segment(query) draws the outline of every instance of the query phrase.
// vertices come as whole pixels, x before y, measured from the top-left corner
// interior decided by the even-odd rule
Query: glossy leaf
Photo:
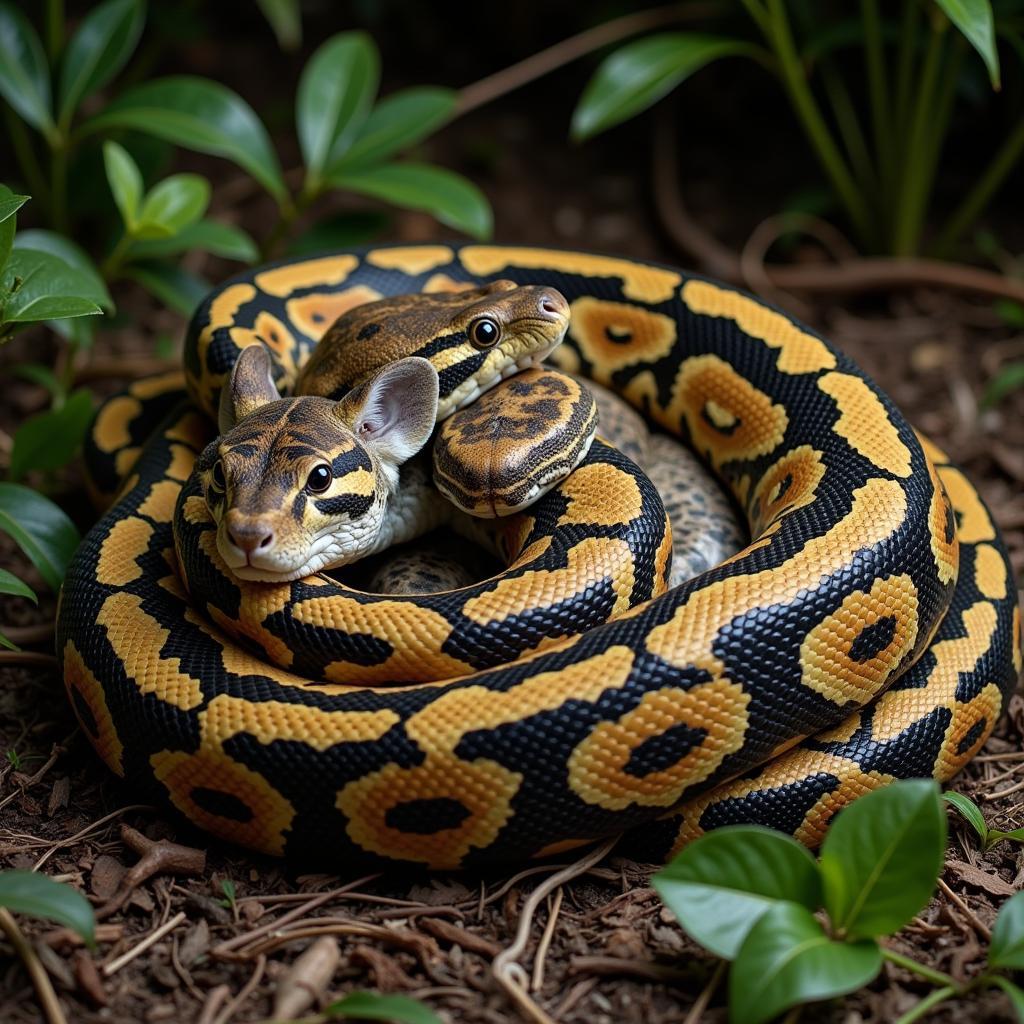
[[[421,1003],[408,997],[399,995],[388,995],[363,991],[356,991],[327,1006],[325,1010],[326,1016],[333,1019],[351,1019],[396,1022],[396,1024],[442,1024],[441,1019],[432,1011]]]
[[[380,163],[429,136],[448,120],[455,110],[457,95],[453,90],[437,87],[413,87],[393,94],[380,101],[368,115],[352,144],[336,163],[332,163],[332,170]]]
[[[35,603],[39,603],[36,594],[28,585],[7,570],[0,568],[0,593],[7,595],[23,597]]]
[[[68,44],[62,60],[58,93],[59,119],[64,124],[69,123],[74,111],[82,101],[104,86],[121,70],[135,49],[144,24],[145,10],[141,0],[107,0],[91,10],[84,18]]]
[[[0,94],[25,121],[49,135],[53,133],[55,127],[52,117],[50,81],[48,64],[38,34],[22,12],[11,3],[3,2],[0,6]]]
[[[373,40],[364,32],[346,32],[334,36],[321,45],[307,62],[300,79],[296,101],[296,121],[299,139],[307,171],[316,179],[327,164],[329,155],[334,159],[345,151],[366,117],[377,91],[379,80],[379,56]]]
[[[209,291],[209,285],[203,280],[172,264],[154,261],[134,264],[124,269],[125,276],[135,280],[170,308],[184,316],[190,316]]]
[[[1004,903],[1000,909],[993,928],[988,957],[990,967],[1016,969],[1024,969],[1024,892],[1018,892]]]
[[[94,943],[95,921],[92,907],[86,898],[70,885],[58,882],[40,873],[24,870],[0,871],[0,905],[13,912],[52,921],[72,929],[90,945]]]
[[[953,806],[974,830],[983,846],[986,844],[988,833],[988,826],[979,808],[968,796],[951,791],[943,794],[943,799],[948,803]]]
[[[819,860],[824,886],[825,905],[836,932],[852,938],[867,938],[889,934],[901,928],[925,905],[933,892],[944,853],[946,822],[937,787],[932,780],[918,779],[899,782],[863,796],[838,814],[825,837]]]
[[[938,5],[983,59],[988,70],[990,81],[994,89],[1000,89],[1000,73],[998,52],[996,45],[993,10],[990,0],[935,0]]]
[[[987,850],[1002,841],[1011,841],[1024,843],[1024,828],[1019,828],[1011,831],[1004,831],[996,829],[989,829],[985,846]]]
[[[370,169],[343,171],[330,175],[330,183],[335,186],[389,202],[396,206],[428,212],[442,223],[480,239],[490,237],[493,224],[490,206],[482,192],[468,180],[446,169],[418,163],[396,163]]]
[[[100,314],[101,308],[89,295],[92,290],[92,282],[78,270],[49,253],[28,249],[14,248],[0,276],[0,323],[26,323],[70,317]]]
[[[246,262],[254,262],[260,254],[255,243],[249,235],[238,227],[208,220],[201,220],[185,227],[172,237],[134,242],[131,248],[133,258],[157,258],[176,255],[182,252],[198,249],[224,258]]]
[[[651,883],[687,933],[716,955],[731,960],[756,922],[780,901],[794,902],[814,911],[821,904],[821,882],[816,863],[806,848],[787,836],[756,826],[732,826],[710,832],[687,846],[668,866],[654,876]]]
[[[49,499],[26,487],[17,484],[0,482],[0,531],[8,534],[31,561],[50,588],[56,592],[61,585],[69,562],[80,541],[77,529],[65,513]]]
[[[4,267],[12,249],[16,228],[16,211],[28,200],[28,196],[16,195],[5,185],[0,184],[0,271]]]
[[[81,290],[79,294],[109,312],[114,310],[114,303],[106,286],[96,267],[84,250],[64,235],[42,229],[30,229],[19,232],[15,239],[14,249],[23,249],[48,253],[57,258],[78,272]]]
[[[301,15],[298,0],[256,0],[259,6],[275,35],[280,46],[289,51],[296,50],[301,43]]]
[[[981,401],[981,407],[985,409],[993,407],[1009,395],[1024,387],[1024,361],[1018,361],[1004,365],[990,381],[987,386]]]
[[[1017,1019],[1024,1024],[1024,990],[1023,990],[1007,978],[998,975],[992,978],[993,984],[1000,988],[1008,997]]]
[[[10,459],[9,474],[12,481],[20,481],[30,470],[49,471],[58,469],[69,463],[79,449],[93,415],[93,399],[88,389],[81,389],[71,394],[61,406],[28,418],[15,430]]]
[[[112,141],[106,141],[103,146],[103,154],[106,176],[112,194],[126,228],[130,234],[134,232],[138,224],[140,208],[144,192],[144,186],[142,176],[133,158],[120,144]]]
[[[751,45],[741,40],[683,32],[666,32],[635,40],[617,49],[604,60],[588,83],[572,116],[571,135],[576,140],[587,139],[646,110],[687,78],[711,62],[725,57],[745,54],[752,50]]]
[[[83,132],[125,128],[137,130],[197,151],[229,159],[247,171],[278,200],[284,200],[286,192],[278,161],[265,128],[250,106],[235,93],[217,82],[194,76],[172,76],[145,83],[128,90],[81,127]]]
[[[730,1021],[740,1024],[763,1024],[794,1005],[825,999],[855,991],[870,982],[880,971],[882,963],[881,951],[873,940],[850,943],[831,940],[810,911],[796,904],[778,903],[757,921],[740,949],[731,969],[729,980]]]
[[[141,239],[171,237],[201,218],[209,203],[211,188],[210,183],[200,175],[183,173],[173,175],[157,183],[144,199],[139,212],[139,222],[134,234]]]

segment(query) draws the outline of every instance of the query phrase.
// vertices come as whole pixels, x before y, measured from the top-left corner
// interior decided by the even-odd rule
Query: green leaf
[[[75,110],[82,101],[101,88],[119,72],[134,51],[141,33],[145,17],[144,4],[139,0],[107,0],[89,12],[68,44],[62,60],[59,88],[59,121],[68,125]]]
[[[993,89],[1000,89],[1000,69],[995,37],[993,12],[990,0],[935,0],[938,5],[982,58],[987,68]]]
[[[34,603],[38,603],[37,595],[30,587],[17,577],[5,569],[0,568],[0,592],[7,595],[18,596],[26,598]]]
[[[301,15],[298,0],[256,0],[259,6],[275,35],[280,46],[287,51],[296,50],[301,43],[302,34],[301,27]]]
[[[647,109],[686,79],[712,61],[725,57],[751,53],[751,44],[735,39],[680,32],[666,32],[635,40],[621,47],[604,59],[587,85],[572,116],[571,137],[577,141],[587,139]]]
[[[996,829],[989,829],[985,846],[986,850],[991,848],[1001,841],[1012,841],[1024,843],[1024,828],[1019,828],[1011,831],[1004,831]]]
[[[993,310],[1006,325],[1018,329],[1024,329],[1024,305],[1009,299],[998,299],[993,304]]]
[[[997,975],[992,977],[992,983],[1001,989],[1008,997],[1018,1021],[1024,1022],[1024,991],[1010,980],[1004,977]]]
[[[106,175],[113,197],[128,231],[133,234],[138,224],[139,210],[142,200],[144,189],[142,176],[133,158],[120,144],[107,140],[103,145],[103,155]]]
[[[173,264],[153,261],[131,265],[124,270],[125,276],[135,280],[166,305],[184,316],[190,316],[209,291],[208,283]]]
[[[87,899],[70,885],[59,883],[44,875],[26,870],[0,871],[0,905],[13,912],[50,920],[70,928],[83,938],[90,946],[94,944],[95,922],[93,910]]]
[[[839,813],[824,839],[819,862],[824,884],[825,905],[836,932],[854,938],[869,938],[897,931],[925,905],[932,894],[943,859],[946,831],[946,821],[936,784],[931,779],[904,780],[865,795]]]
[[[393,94],[380,101],[368,115],[350,147],[338,161],[331,164],[331,171],[379,163],[390,158],[400,151],[414,145],[427,137],[451,118],[457,102],[457,93],[453,90],[437,87],[413,87]]]
[[[279,164],[264,126],[250,106],[230,89],[216,82],[195,76],[171,76],[144,83],[126,91],[80,129],[84,133],[120,128],[134,129],[200,152],[229,159],[247,171],[281,203],[287,195]]]
[[[247,233],[234,226],[208,220],[201,220],[183,228],[176,234],[167,238],[135,241],[130,249],[133,257],[149,259],[176,255],[189,250],[202,250],[224,258],[246,262],[254,262],[260,254],[255,243]]]
[[[330,175],[329,180],[333,186],[390,202],[396,206],[428,212],[442,223],[480,239],[489,238],[493,225],[492,213],[486,197],[468,180],[446,169],[418,163],[396,163],[364,170],[341,171]]]
[[[985,846],[988,834],[988,826],[978,806],[969,797],[956,792],[951,791],[943,793],[943,799],[954,807],[971,826],[974,830],[983,846]]]
[[[1006,397],[1024,386],[1024,361],[1017,361],[1003,366],[989,382],[981,400],[981,408],[986,409],[991,408],[998,404]]]
[[[13,216],[30,197],[26,195],[15,195],[6,185],[0,184],[0,222],[4,222]]]
[[[12,249],[16,226],[16,211],[28,200],[28,196],[15,195],[7,186],[0,184],[0,272],[5,265]]]
[[[379,80],[379,56],[373,40],[364,32],[346,32],[333,36],[318,48],[303,69],[296,100],[296,121],[302,153],[309,176],[318,179],[330,156],[334,160],[344,152],[366,117],[377,91]]]
[[[15,247],[0,277],[0,323],[29,323],[52,319],[100,314],[102,308],[89,296],[93,288],[92,282],[81,272],[50,253]]]
[[[55,128],[51,111],[51,96],[49,70],[43,48],[36,31],[22,13],[10,3],[0,3],[0,94],[23,119],[49,136],[53,135]]]
[[[79,294],[109,312],[113,312],[115,307],[109,292],[95,265],[85,251],[67,237],[54,232],[41,229],[32,229],[19,232],[15,239],[14,248],[49,253],[78,272],[80,289]]]
[[[834,997],[855,991],[870,982],[880,971],[882,963],[881,951],[873,940],[849,943],[830,940],[809,910],[796,904],[779,903],[761,917],[751,930],[734,961],[729,978],[730,1021],[740,1024],[762,1024],[795,1005]]]
[[[22,479],[30,470],[49,471],[58,469],[70,462],[80,446],[93,416],[93,401],[91,393],[86,389],[79,389],[70,395],[60,407],[35,415],[24,421],[14,434],[9,470],[10,478],[15,482]]]
[[[1024,892],[1018,892],[1004,903],[1000,909],[993,928],[988,957],[989,967],[1016,969],[1024,969]]]
[[[441,1019],[431,1010],[417,1001],[408,997],[399,995],[383,995],[378,993],[362,991],[356,991],[327,1006],[324,1012],[328,1017],[397,1022],[401,1024],[442,1024]]]
[[[757,826],[730,826],[710,832],[687,846],[669,865],[652,878],[653,886],[690,935],[717,956],[732,960],[755,923],[779,901],[790,901],[815,911],[821,902],[821,882],[816,863],[810,853],[792,838]]]
[[[53,591],[59,590],[70,560],[80,541],[78,530],[65,513],[49,499],[26,487],[17,484],[0,482],[0,531],[7,533],[27,556]]]
[[[138,215],[138,225],[134,233],[139,239],[172,237],[180,231],[200,219],[208,206],[211,189],[210,183],[198,174],[174,174],[155,185],[145,198]]]

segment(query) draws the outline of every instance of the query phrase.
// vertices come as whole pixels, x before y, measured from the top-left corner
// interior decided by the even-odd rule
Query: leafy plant
[[[355,991],[327,1006],[324,1013],[328,1020],[344,1019],[388,1021],[398,1024],[441,1024],[440,1018],[431,1010],[415,1000],[402,995],[388,995],[364,991]]]
[[[990,0],[903,0],[900,5],[861,0],[859,20],[825,5],[779,0],[742,0],[742,7],[759,39],[706,33],[664,32],[629,41],[605,58],[583,92],[572,118],[572,135],[582,141],[644,111],[706,65],[723,58],[742,57],[753,59],[778,79],[847,219],[865,247],[906,257],[919,251],[925,219],[959,87],[974,73],[964,54],[972,48],[983,63],[992,90],[1000,90],[1001,72],[997,36],[1002,36],[1020,59],[1019,17],[1012,4],[997,19]],[[948,253],[982,211],[1024,152],[1024,121],[1016,111],[1013,126],[938,235],[934,248],[938,254]],[[867,88],[865,97],[854,96],[848,87],[847,54],[849,50],[864,67]],[[733,4],[720,9],[731,14]]]
[[[955,808],[974,831],[978,838],[984,851],[988,851],[996,844],[1005,840],[1024,842],[1024,828],[1015,829],[1011,831],[1004,831],[990,828],[977,804],[965,795],[951,791],[943,794],[944,799]]]
[[[908,1024],[942,1001],[985,987],[1001,987],[1024,1021],[1024,992],[1000,971],[1024,967],[1024,893],[1013,896],[1001,910],[994,929],[987,970],[964,985],[885,946],[880,939],[901,929],[930,899],[942,864],[945,845],[945,819],[937,786],[929,780],[909,780],[869,793],[842,811],[829,829],[817,860],[791,837],[756,826],[734,826],[716,830],[688,845],[652,882],[690,937],[731,964],[729,980],[730,1021],[763,1024],[794,1006],[851,993],[875,979],[885,959],[935,984],[935,990],[901,1018],[899,1024]]]
[[[57,882],[42,874],[25,870],[0,871],[0,907],[18,913],[53,921],[70,928],[82,937],[89,946],[94,945],[95,931],[95,921],[92,907],[85,897],[69,885]]]
[[[237,899],[236,888],[234,882],[228,878],[221,881],[221,890],[223,894],[223,898],[219,901],[222,906],[233,911],[236,911]]]

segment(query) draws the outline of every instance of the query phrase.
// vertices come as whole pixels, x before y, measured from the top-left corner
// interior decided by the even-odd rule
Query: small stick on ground
[[[48,1024],[66,1024],[66,1019],[49,977],[38,956],[23,934],[14,918],[6,909],[0,908],[0,929],[7,937],[14,948],[15,952],[22,961],[36,990],[44,1016]]]
[[[185,920],[186,916],[185,912],[181,911],[162,925],[149,934],[144,940],[119,957],[104,966],[102,972],[104,976],[109,977],[143,953],[156,943]]]
[[[987,942],[991,942],[992,932],[974,913],[962,898],[954,891],[940,878],[937,883],[943,893],[962,911],[976,931]]]
[[[531,985],[531,991],[538,992],[542,988],[546,956],[551,943],[561,907],[564,889],[559,888],[555,893],[549,909],[549,916],[535,956],[534,967]]]

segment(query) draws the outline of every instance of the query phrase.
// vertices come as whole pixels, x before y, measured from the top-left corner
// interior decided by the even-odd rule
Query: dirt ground
[[[54,982],[70,1022],[194,1021],[204,1024],[265,1020],[274,1014],[274,990],[298,955],[320,934],[336,935],[342,958],[325,997],[360,988],[411,994],[458,1024],[529,1020],[496,980],[492,960],[512,944],[531,891],[554,875],[560,865],[536,866],[514,875],[293,876],[279,863],[215,844],[154,808],[137,805],[130,790],[108,776],[75,726],[50,656],[53,599],[37,610],[13,599],[0,606],[0,620],[40,657],[30,666],[0,668],[0,744],[7,755],[0,770],[0,868],[39,868],[84,890],[101,912],[99,948],[90,955],[63,930],[25,921],[24,928]],[[1024,333],[1005,324],[990,302],[936,289],[919,288],[834,301],[822,296],[801,296],[799,311],[862,364],[919,426],[963,464],[990,504],[1010,546],[1018,579],[1024,577],[1024,390],[985,413],[978,409],[983,386],[1003,362],[1024,357]],[[524,949],[514,957],[531,979],[532,997],[554,1020],[590,1024],[686,1022],[697,999],[707,1006],[700,1020],[725,1021],[724,988],[715,986],[715,962],[684,937],[647,883],[653,868],[616,857],[615,853],[535,902]],[[693,256],[674,247],[651,200],[646,135],[636,132],[596,150],[568,149],[560,140],[566,123],[543,124],[526,99],[472,116],[449,129],[435,145],[438,157],[474,176],[494,203],[499,241],[595,248],[694,266]],[[919,917],[893,941],[897,949],[962,979],[979,971],[996,909],[1024,880],[1024,847],[1006,842],[981,855],[963,826],[953,823],[942,889]],[[749,151],[721,167],[714,152],[686,149],[687,199],[698,220],[736,249],[773,207],[779,190],[752,195]],[[980,802],[991,825],[1007,830],[1024,825],[1024,701],[1017,697],[994,737],[956,785]],[[156,339],[181,337],[182,323],[126,288],[117,293],[126,326],[104,332],[80,376],[103,392],[129,376],[152,371]],[[891,1022],[926,991],[917,980],[889,965],[874,985],[841,1003],[804,1012],[806,1021]],[[42,1020],[22,964],[0,943],[0,1020],[20,1024]],[[200,163],[217,181],[214,213],[257,225],[263,208],[223,163]],[[6,375],[0,378],[0,426],[5,432],[44,403],[43,393]],[[987,992],[933,1014],[935,1021],[1012,1020],[1004,996]],[[448,236],[427,218],[407,214],[396,218],[387,238],[412,241]],[[60,482],[60,498],[88,524],[75,475]],[[140,861],[187,873],[157,873],[133,887],[129,870]],[[783,254],[798,261],[825,258],[810,240]],[[7,547],[0,548],[0,564],[31,578],[31,570]],[[766,154],[756,174],[768,182],[779,158]],[[230,268],[196,260],[212,281]],[[192,850],[153,849],[166,839]],[[796,307],[786,295],[768,294],[775,302]]]

